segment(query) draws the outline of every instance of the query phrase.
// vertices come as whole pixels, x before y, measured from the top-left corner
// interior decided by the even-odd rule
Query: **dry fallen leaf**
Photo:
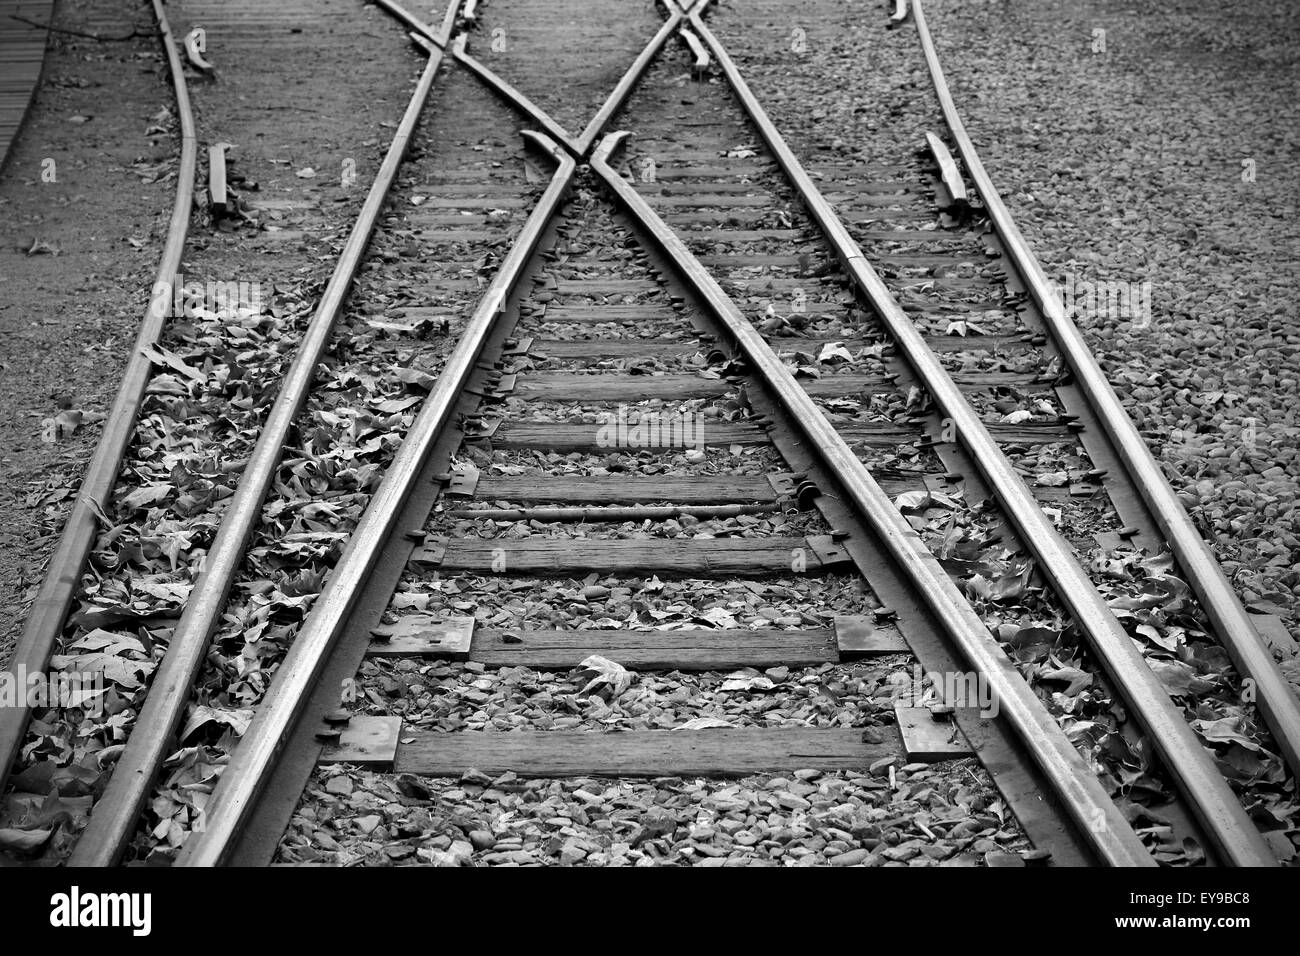
[[[675,730],[694,730],[728,728],[735,728],[734,724],[726,720],[720,718],[706,717],[696,717],[674,727]]]
[[[633,680],[633,674],[620,664],[599,655],[592,655],[580,662],[578,670],[586,677],[590,677],[588,682],[578,693],[587,694],[600,687],[609,686],[612,698],[616,698],[629,688]]]
[[[828,342],[822,346],[817,356],[817,362],[822,363],[828,363],[836,361],[853,361],[852,353],[845,348],[842,342]]]
[[[180,736],[181,742],[185,742],[198,729],[210,723],[218,723],[230,727],[237,736],[242,736],[246,730],[254,715],[254,708],[224,709],[201,705],[192,708]]]

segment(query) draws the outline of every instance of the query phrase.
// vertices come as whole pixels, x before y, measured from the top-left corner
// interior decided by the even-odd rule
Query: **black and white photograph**
[[[833,898],[861,897],[875,920],[985,922],[1014,896],[1034,930],[1152,939],[1195,932],[1221,953],[1254,928],[1283,932],[1296,883],[1259,870],[1300,866],[1300,8],[1283,0],[0,0],[0,878],[16,927],[91,940],[193,940],[208,919],[270,928],[284,915],[223,893],[298,899],[311,936],[474,912],[508,932],[515,898],[624,936],[640,918],[596,900],[642,890],[698,908],[744,893],[754,928]],[[729,869],[702,887],[647,873],[584,882],[604,869]],[[563,883],[462,870],[550,869]]]

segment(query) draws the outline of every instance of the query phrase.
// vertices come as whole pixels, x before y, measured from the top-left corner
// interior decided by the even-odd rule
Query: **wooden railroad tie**
[[[577,630],[477,628],[472,618],[456,617],[441,618],[430,614],[405,614],[397,623],[374,629],[367,654],[380,657],[417,656],[455,660],[473,660],[492,667],[525,666],[540,670],[570,670],[592,654],[607,657],[632,670],[728,671],[746,667],[764,669],[776,666],[811,666],[883,655],[910,653],[905,640],[890,620],[876,621],[867,615],[837,615],[831,628],[782,629],[778,628],[691,628],[668,630]]]
[[[804,537],[649,539],[526,538],[522,539],[451,538],[430,536],[411,553],[411,564],[448,573],[521,574],[525,573],[584,574],[592,572],[686,576],[755,576],[774,573],[801,573],[814,574],[849,566],[850,556],[829,534]]]
[[[523,777],[698,777],[729,778],[806,769],[884,774],[889,767],[967,757],[970,751],[912,751],[897,727],[874,727],[866,735],[863,728],[786,727],[772,728],[755,727],[608,732],[575,730],[490,732],[486,731],[437,732],[403,725],[399,717],[353,717],[336,741],[323,747],[320,764],[348,763],[429,777],[455,778],[473,769],[493,777],[509,771]]]

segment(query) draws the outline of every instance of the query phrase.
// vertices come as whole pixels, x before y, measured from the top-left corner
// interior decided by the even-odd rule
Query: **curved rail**
[[[260,434],[185,607],[124,750],[69,861],[72,866],[110,866],[117,862],[128,844],[152,783],[170,750],[195,681],[276,474],[289,431],[300,412],[392,184],[396,176],[442,60],[442,51],[413,34],[428,54],[426,65],[401,121]]]
[[[912,4],[916,25],[945,120],[990,217],[1067,364],[1094,411],[1102,427],[1207,614],[1218,639],[1243,677],[1253,681],[1257,704],[1293,775],[1300,779],[1300,699],[1284,678],[1237,596],[1116,395],[1077,327],[1067,316],[1061,300],[1014,221],[981,162],[949,91],[926,20],[921,0]]]
[[[61,634],[79,584],[81,574],[97,534],[98,514],[108,499],[134,432],[151,375],[152,361],[144,355],[161,337],[188,232],[198,151],[194,119],[176,41],[160,0],[151,0],[158,30],[167,58],[181,129],[181,149],[176,191],[166,241],[151,292],[149,304],[101,436],[6,671],[33,675],[43,672]],[[30,717],[30,708],[20,703],[0,713],[0,784],[1,788],[22,744]]]
[[[527,132],[559,165],[551,181],[483,296],[348,543],[347,548],[273,678],[265,698],[226,767],[207,808],[205,829],[191,835],[175,864],[182,866],[214,866],[223,863],[252,804],[261,790],[277,756],[301,715],[302,708],[338,637],[362,584],[376,563],[434,443],[449,421],[488,337],[503,311],[507,300],[569,188],[578,165],[564,149],[539,133]]]
[[[1030,749],[1076,823],[1102,859],[1115,866],[1149,866],[1156,865],[1085,762],[967,602],[932,553],[832,425],[760,335],[685,244],[607,162],[627,133],[615,133],[605,139],[591,157],[591,166],[639,222],[650,233],[739,344],[756,373],[761,375],[870,525],[971,664],[986,676],[1001,711]]]
[[[723,69],[735,93],[863,295],[867,299],[938,406],[952,422],[959,441],[966,448],[1015,527],[1038,560],[1041,569],[1162,756],[1181,791],[1185,793],[1221,858],[1238,865],[1276,865],[1275,859],[1209,755],[1072,553],[1070,546],[1045,515],[984,424],[865,257],[770,120],[720,42],[695,12],[688,17]]]

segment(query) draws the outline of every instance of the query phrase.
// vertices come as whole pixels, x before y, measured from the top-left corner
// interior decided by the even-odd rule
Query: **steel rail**
[[[597,138],[623,103],[653,58],[657,55],[674,32],[678,30],[685,20],[685,13],[671,0],[663,0],[669,15],[655,35],[642,51],[617,84],[579,137],[577,144],[581,156],[587,156]]]
[[[1272,865],[1273,857],[1196,738],[1071,553],[1069,546],[1045,517],[1023,483],[911,323],[778,134],[721,45],[702,23],[697,23],[757,126],[844,262],[855,282],[868,298],[943,411],[952,419],[959,439],[966,446],[1005,510],[1038,558],[1044,571],[1167,760],[1171,772],[1191,801],[1223,859],[1243,865]]]
[[[1100,859],[1115,866],[1151,866],[1156,864],[1077,751],[920,538],[866,468],[748,320],[679,237],[607,162],[627,133],[614,133],[604,139],[589,159],[591,168],[602,177],[614,194],[657,243],[736,340],[752,367],[756,369],[883,543],[972,666],[988,678],[993,698],[1016,732],[1028,744],[1034,759],[1060,795],[1068,812]]]
[[[435,31],[430,25],[420,19],[394,0],[369,0],[400,21],[410,30],[420,35],[439,50],[445,50],[446,43],[454,27],[456,12],[460,5],[458,0],[452,0],[444,14],[444,20],[440,30]]]
[[[551,181],[482,298],[351,537],[340,560],[274,676],[265,697],[223,773],[208,806],[204,830],[193,832],[175,863],[179,866],[214,866],[223,863],[276,758],[300,719],[304,703],[326,662],[363,583],[375,565],[433,445],[449,422],[486,341],[502,313],[506,302],[570,186],[578,165],[572,156],[541,134],[529,131],[523,134],[535,140],[559,165]]]
[[[752,121],[833,247],[858,288],[863,293],[938,406],[952,422],[958,440],[966,448],[1007,515],[1037,559],[1040,568],[1164,760],[1167,769],[1189,801],[1221,859],[1236,865],[1277,865],[1274,857],[1213,761],[1073,554],[1071,546],[1042,511],[1030,491],[882,280],[870,266],[857,245],[770,120],[722,45],[696,13],[688,18],[710,48]]]
[[[181,130],[181,145],[176,192],[169,223],[167,237],[150,296],[150,302],[122,377],[119,389],[47,570],[5,672],[9,679],[24,671],[28,675],[43,673],[60,636],[80,582],[81,574],[97,535],[98,513],[107,506],[119,469],[130,445],[151,375],[152,362],[144,353],[158,342],[165,325],[184,249],[192,206],[198,147],[194,118],[176,41],[160,0],[151,1],[173,88]],[[0,788],[5,781],[22,744],[30,718],[30,708],[20,701],[0,712]]]
[[[450,7],[440,40],[429,25],[421,21],[394,0],[373,0],[379,5],[411,29],[442,49],[450,42],[454,59],[464,65],[482,81],[510,103],[516,110],[523,113],[541,126],[549,138],[562,145],[577,158],[582,155],[576,141],[572,139],[562,125],[515,87],[467,52],[468,35],[464,33],[458,34],[454,41],[448,41],[456,3]]]
[[[681,35],[692,55],[695,58],[692,69],[698,76],[709,66],[709,57],[700,40],[691,31],[683,29]]]
[[[516,110],[527,116],[539,125],[550,139],[561,145],[577,159],[583,155],[577,143],[567,132],[561,124],[519,90],[480,61],[468,53],[466,48],[468,36],[461,32],[452,43],[452,52],[455,59],[501,96]]]
[[[921,2],[913,3],[915,22],[944,117],[990,218],[1040,312],[1062,356],[1097,417],[1105,433],[1210,620],[1216,636],[1243,677],[1254,682],[1255,701],[1294,777],[1300,778],[1300,699],[1281,673],[1244,607],[1121,403],[1077,327],[1068,316],[1059,297],[994,186],[961,119],[943,73]]]
[[[230,498],[217,533],[150,687],[144,704],[102,797],[96,803],[68,863],[77,866],[113,866],[125,851],[159,769],[171,749],[193,687],[274,479],[291,429],[305,402],[317,367],[331,339],[334,328],[427,99],[442,58],[442,52],[413,34],[429,55],[424,70],[265,422],[234,495]]]
[[[581,134],[575,140],[562,125],[516,87],[467,51],[467,35],[460,33],[452,44],[453,56],[513,107],[539,125],[551,139],[561,144],[576,158],[580,159],[586,156],[595,140],[614,114],[621,106],[650,62],[660,51],[668,39],[683,23],[686,14],[672,0],[662,0],[670,15],[625,72]],[[376,0],[414,29],[429,29],[391,0]]]

